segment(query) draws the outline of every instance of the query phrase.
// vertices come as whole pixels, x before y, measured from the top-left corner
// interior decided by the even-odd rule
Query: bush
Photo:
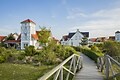
[[[119,50],[120,46],[120,42],[108,41],[106,42],[104,42],[104,44],[103,48],[105,53],[111,56],[120,56],[120,48]]]
[[[34,47],[35,46],[29,46],[24,48],[26,49],[24,50],[25,52],[26,57],[27,56],[31,56],[35,55],[36,51]]]
[[[101,56],[103,56],[103,54],[102,53],[93,51],[89,49],[84,48],[84,50],[82,47],[82,53],[83,53],[96,62],[97,62],[97,58]]]
[[[12,57],[12,50],[9,50],[8,48],[8,50],[3,47],[0,47],[0,62],[10,61],[9,60],[9,58]]]
[[[81,47],[78,47],[72,46],[75,50],[81,52]]]

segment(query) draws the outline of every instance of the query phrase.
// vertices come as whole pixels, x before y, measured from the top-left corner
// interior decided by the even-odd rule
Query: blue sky
[[[0,35],[6,35],[12,32],[16,32],[20,33],[20,22],[29,18],[30,19],[34,21],[37,25],[36,26],[36,30],[39,30],[39,26],[46,26],[47,28],[51,28],[53,36],[59,39],[64,35],[67,34],[72,31],[76,31],[76,29],[78,29],[82,32],[86,31],[90,32],[90,37],[110,36],[113,35],[114,35],[115,31],[120,30],[120,0],[0,0]]]

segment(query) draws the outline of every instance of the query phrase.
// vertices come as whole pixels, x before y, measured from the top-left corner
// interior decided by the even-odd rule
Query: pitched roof
[[[70,33],[68,34],[68,38],[72,38],[72,36],[76,33],[74,32],[75,33]]]
[[[0,42],[4,40],[3,39],[7,36],[0,36]]]
[[[89,32],[81,32],[81,34],[85,37],[89,37]]]
[[[20,34],[17,39],[17,40],[21,40],[21,34]]]
[[[64,41],[67,41],[68,39],[68,35],[64,35],[63,37]]]
[[[34,39],[37,40],[38,40],[38,35],[36,34],[31,34]]]
[[[31,23],[36,24],[36,23],[29,19],[23,21],[20,23]]]
[[[120,31],[116,31],[115,33],[120,33]]]

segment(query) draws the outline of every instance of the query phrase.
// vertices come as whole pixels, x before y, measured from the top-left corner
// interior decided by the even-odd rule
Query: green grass
[[[45,66],[35,67],[31,65],[21,64],[23,65],[17,64],[3,63],[1,64],[0,65],[0,80],[36,80],[47,72],[53,68],[53,66]]]

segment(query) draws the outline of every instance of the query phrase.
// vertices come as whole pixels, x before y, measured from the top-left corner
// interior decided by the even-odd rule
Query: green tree
[[[24,52],[25,50],[25,55],[30,56],[31,56],[35,55],[36,51],[34,47],[35,46],[26,46]]]
[[[40,27],[40,30],[38,36],[39,40],[37,41],[39,41],[41,45],[47,45],[45,44],[49,42],[49,38],[51,35],[51,31],[45,27]]]
[[[110,41],[106,41],[108,42],[104,42],[104,44],[103,48],[105,53],[110,55],[111,56],[120,56],[120,43],[118,42]]]
[[[87,45],[88,43],[88,38],[87,37],[83,37],[81,41],[81,45]]]

